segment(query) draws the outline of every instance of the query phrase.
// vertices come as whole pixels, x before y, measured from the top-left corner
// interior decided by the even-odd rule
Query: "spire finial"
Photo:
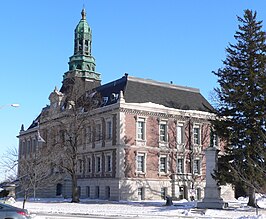
[[[84,5],[83,4],[83,8],[81,13],[82,17],[82,20],[86,20],[86,13]]]

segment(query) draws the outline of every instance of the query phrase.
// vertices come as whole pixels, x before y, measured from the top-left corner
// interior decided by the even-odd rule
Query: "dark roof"
[[[124,92],[124,98],[127,103],[141,103],[150,102],[172,108],[186,110],[196,110],[208,112],[213,112],[214,110],[210,104],[200,93],[199,89],[192,88],[174,85],[172,84],[164,83],[151,80],[138,78],[125,75],[125,76],[119,79],[106,84],[96,88],[97,91],[100,92],[102,97],[108,97],[104,105],[108,105],[116,102],[119,97],[119,94],[121,90]]]
[[[127,74],[119,79],[100,86],[93,89],[94,90],[89,92],[92,94],[96,91],[101,94],[100,95],[105,101],[100,105],[104,106],[116,103],[119,98],[120,91],[123,91],[126,104],[127,103],[145,103],[149,102],[162,105],[168,107],[176,109],[187,110],[195,110],[209,112],[214,112],[214,108],[210,104],[200,93],[199,89],[180,86],[175,85],[151,80],[138,78],[129,76]],[[28,129],[38,126],[40,114],[32,123]],[[48,106],[43,109],[44,111],[50,106]]]

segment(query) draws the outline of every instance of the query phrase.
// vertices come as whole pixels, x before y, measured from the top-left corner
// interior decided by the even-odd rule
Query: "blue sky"
[[[210,101],[210,93],[216,85],[217,79],[211,72],[222,66],[222,61],[226,55],[225,50],[229,42],[235,43],[233,36],[238,27],[237,15],[242,16],[244,9],[256,10],[258,14],[258,20],[266,20],[266,0],[137,0],[13,0],[1,2],[0,13],[1,34],[0,39],[1,48],[0,57],[1,67],[0,106],[16,103],[20,104],[20,108],[4,107],[0,108],[0,155],[4,153],[8,147],[14,147],[18,145],[17,137],[22,123],[26,129],[38,115],[43,107],[49,104],[48,97],[55,87],[61,87],[63,73],[68,70],[68,61],[73,52],[73,46],[74,30],[81,17],[80,13],[84,3],[87,13],[87,20],[93,33],[92,53],[96,60],[96,70],[101,73],[102,83],[108,82],[123,76],[125,72],[132,76],[151,79],[164,82],[173,81],[174,84],[199,88],[204,96]]]

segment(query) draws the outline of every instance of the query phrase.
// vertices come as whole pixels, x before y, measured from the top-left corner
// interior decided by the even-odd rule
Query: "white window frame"
[[[193,126],[193,141],[194,145],[201,145],[201,126],[198,124],[197,124]],[[198,132],[195,132],[195,130],[198,130]]]
[[[159,170],[160,174],[167,174],[168,172],[168,159],[167,155],[160,155],[159,160]],[[165,161],[164,166],[165,164],[164,169],[163,171],[161,167],[162,167],[161,159],[164,159]]]
[[[184,123],[177,123],[176,128],[176,141],[177,145],[183,145],[184,143],[184,136],[185,138],[184,133]]]
[[[139,141],[145,141],[146,139],[146,118],[142,117],[138,117],[136,121],[136,139]],[[141,125],[141,126],[138,125],[142,124]]]
[[[159,124],[159,141],[163,143],[166,143],[168,140],[168,132],[167,121],[160,121]],[[165,127],[163,128],[165,129],[161,129],[161,126]],[[163,130],[163,134],[162,132]]]
[[[184,158],[177,158],[177,173],[184,173]],[[181,168],[180,170],[180,165],[179,165],[181,162]]]
[[[197,158],[198,159],[194,159],[193,162],[193,173],[197,175],[200,175],[201,173],[201,160]]]
[[[143,174],[146,173],[146,153],[140,152],[139,151],[136,155],[136,172],[139,173]],[[141,170],[139,170],[139,159],[137,158],[142,157],[143,160],[142,161]]]

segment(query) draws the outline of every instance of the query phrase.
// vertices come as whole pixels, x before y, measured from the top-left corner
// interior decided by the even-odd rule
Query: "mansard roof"
[[[212,112],[215,110],[211,105],[200,93],[199,89],[182,86],[160,82],[152,80],[133,77],[126,74],[121,78],[96,88],[97,91],[101,93],[102,98],[105,99],[104,105],[108,105],[114,103],[118,100],[121,89],[124,93],[125,103],[143,103],[150,102],[162,105],[166,107],[177,109],[186,110],[195,110],[208,112]]]

